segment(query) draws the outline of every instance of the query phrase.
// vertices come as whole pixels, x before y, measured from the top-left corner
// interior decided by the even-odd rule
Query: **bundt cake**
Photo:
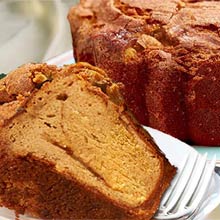
[[[124,92],[125,101],[140,123],[156,128],[183,140],[192,143],[202,145],[220,145],[220,12],[220,1],[186,0],[81,0],[79,4],[71,8],[68,15],[73,39],[74,54],[77,61],[85,61],[103,68],[114,81],[121,82],[125,85]]]
[[[175,174],[176,168],[170,164],[163,154],[155,144],[147,132],[142,129],[126,109],[120,94],[120,84],[112,83],[103,71],[86,63],[80,63],[60,68],[44,64],[27,64],[12,72],[0,81],[0,205],[15,210],[17,214],[27,213],[32,216],[44,219],[127,219],[150,219],[156,211],[161,197]]]

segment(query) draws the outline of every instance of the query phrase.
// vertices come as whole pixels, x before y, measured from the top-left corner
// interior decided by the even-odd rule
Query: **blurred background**
[[[6,73],[27,62],[40,62],[45,61],[55,56],[72,49],[71,36],[67,15],[70,8],[72,6],[78,2],[77,0],[0,0],[0,25],[1,29],[0,40],[0,73]]]

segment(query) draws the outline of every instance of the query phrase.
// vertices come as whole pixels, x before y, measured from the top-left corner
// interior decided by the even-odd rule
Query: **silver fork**
[[[207,161],[207,154],[202,156],[192,151],[186,158],[181,168],[179,169],[177,174],[171,184],[171,185],[165,193],[161,201],[160,206],[154,218],[159,220],[186,219],[191,219],[199,209],[202,204],[203,198],[209,187],[210,182],[212,178],[216,162],[216,157],[215,155],[211,161]]]

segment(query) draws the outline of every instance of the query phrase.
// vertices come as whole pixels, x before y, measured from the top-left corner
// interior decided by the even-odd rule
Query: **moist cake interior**
[[[161,165],[161,161],[155,154],[150,146],[142,141],[134,131],[126,120],[123,115],[117,113],[121,110],[113,102],[109,102],[106,94],[100,94],[100,88],[92,86],[88,81],[84,80],[77,75],[70,75],[67,77],[54,79],[54,83],[46,83],[43,89],[39,90],[29,102],[23,113],[14,118],[12,123],[5,128],[7,137],[13,144],[9,147],[17,154],[24,155],[31,154],[36,158],[49,160],[55,164],[55,168],[58,172],[69,173],[84,185],[88,187],[96,189],[107,196],[110,195],[116,202],[133,207],[137,207],[149,198],[162,174]]]

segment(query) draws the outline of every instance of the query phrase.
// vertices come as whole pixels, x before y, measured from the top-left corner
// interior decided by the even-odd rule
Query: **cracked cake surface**
[[[44,64],[28,64],[19,68],[0,81],[2,88],[0,95],[0,116],[1,120],[0,139],[0,205],[13,209],[19,214],[25,214],[46,219],[150,219],[156,211],[163,193],[175,174],[176,168],[171,165],[153,141],[149,134],[142,129],[126,109],[120,92],[121,84],[113,83],[103,71],[86,63],[80,63],[60,68]]]
[[[79,4],[71,8],[68,15],[72,34],[74,54],[77,61],[86,61],[103,68],[114,81],[121,82],[125,85],[124,92],[125,101],[140,123],[156,128],[191,143],[202,145],[220,145],[220,95],[219,88],[220,78],[219,74],[220,62],[220,1],[159,0],[81,0]]]

